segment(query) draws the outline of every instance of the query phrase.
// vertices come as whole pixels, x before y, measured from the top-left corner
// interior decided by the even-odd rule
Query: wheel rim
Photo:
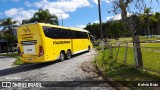
[[[71,52],[69,51],[67,51],[67,57],[68,59],[71,58]]]
[[[60,54],[60,59],[63,60],[65,59],[65,57],[63,53]]]

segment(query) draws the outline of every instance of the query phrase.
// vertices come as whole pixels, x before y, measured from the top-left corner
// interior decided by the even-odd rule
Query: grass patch
[[[160,57],[160,52],[158,52],[160,49],[150,48],[143,48],[141,49],[142,53],[142,56],[144,67],[142,68],[146,69],[160,73],[160,59],[159,61]],[[135,65],[134,56],[134,52],[133,48],[128,48],[127,57],[126,61],[127,63],[128,64],[133,66]],[[124,62],[124,57],[125,47],[120,47],[119,54],[118,53],[118,58],[117,62],[122,63]],[[113,58],[117,57],[115,56],[117,52],[117,48],[113,48],[113,56],[114,54]]]
[[[142,48],[144,47],[148,48],[146,47],[150,48],[153,48],[160,49],[160,42],[158,43],[140,43],[140,44]],[[129,47],[133,47],[133,43],[129,43],[128,45]],[[119,45],[123,46],[127,46],[126,45],[125,43],[123,43]],[[113,43],[113,45],[114,45],[114,44]]]
[[[151,47],[156,48],[160,48],[160,42],[158,43],[141,43],[141,47]]]
[[[17,56],[15,61],[14,64],[17,65],[23,65],[25,63],[23,62],[22,62],[19,56]]]
[[[153,43],[141,43],[142,58],[143,60],[144,65],[144,69],[149,69],[147,70],[155,71],[159,73],[160,73],[160,69],[159,71],[160,65],[160,41],[159,43],[157,42]],[[132,65],[134,65],[135,61],[134,60],[134,54],[133,45],[134,44],[130,43],[127,45],[129,46],[127,54],[127,64]],[[118,57],[118,61],[119,63],[123,63],[124,58],[125,48],[126,44],[124,43],[119,45],[121,46]],[[159,38],[155,37],[150,38],[142,37],[141,35],[140,39],[143,40],[156,40]],[[113,48],[113,53],[114,57],[113,57],[114,59],[117,51],[117,48]],[[132,38],[122,38],[119,40],[129,40]],[[113,45],[114,47],[114,44]]]
[[[159,37],[154,37],[156,36],[149,38],[144,37],[146,36],[140,36],[140,41],[143,42],[150,41],[159,40]]]
[[[125,54],[122,54],[124,50],[124,48],[121,48],[120,52],[119,52],[120,54],[118,56],[118,60],[115,60],[114,57],[111,57],[110,54],[109,50],[107,49],[99,54],[100,55],[96,58],[96,62],[98,66],[98,67],[102,68],[104,70],[103,74],[109,77],[115,81],[160,81],[160,74],[153,72],[145,70],[135,68],[133,65],[134,65],[134,58],[133,54],[129,54],[127,58],[127,63],[131,63],[130,64],[124,65],[123,63],[123,59],[122,59],[124,55]],[[151,68],[157,71],[160,67],[159,64],[155,61],[159,61],[158,60],[152,61],[150,60],[146,60],[144,61],[146,65],[145,67]],[[133,52],[132,48],[129,48],[129,49],[128,53],[132,53]],[[147,65],[146,62],[150,64],[151,65]],[[156,63],[153,63],[154,62]]]
[[[119,38],[119,40],[111,39],[109,40],[111,44],[112,43],[116,43],[120,42],[125,43],[125,42],[132,43],[133,41],[132,42],[132,37],[126,37],[124,38]],[[140,36],[140,42],[145,42],[149,41],[160,40],[160,38],[156,37],[147,38],[144,36]]]
[[[114,43],[123,42],[132,42],[132,37],[128,37],[124,38],[119,38],[118,40],[112,39],[110,39],[110,43]]]

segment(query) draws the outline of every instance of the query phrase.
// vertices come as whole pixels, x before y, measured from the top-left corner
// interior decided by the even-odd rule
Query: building
[[[2,39],[0,39],[0,52],[6,52],[6,44],[7,44],[6,40]]]

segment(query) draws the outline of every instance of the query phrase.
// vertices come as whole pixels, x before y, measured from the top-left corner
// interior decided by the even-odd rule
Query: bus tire
[[[88,46],[88,51],[87,49],[88,53],[90,50],[90,46]]]
[[[66,57],[65,54],[65,52],[61,51],[60,54],[60,61],[64,61]]]
[[[67,50],[67,54],[66,55],[67,59],[70,59],[72,55],[71,50]]]

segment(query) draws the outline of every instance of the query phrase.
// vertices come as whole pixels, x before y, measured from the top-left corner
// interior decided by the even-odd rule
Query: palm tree
[[[147,27],[146,23],[145,19],[146,21],[146,16],[143,14],[141,14],[140,16],[139,14],[141,26],[142,29],[141,32],[142,30],[141,34],[143,35],[147,35],[146,28]]]
[[[11,41],[15,41],[12,39],[15,39],[13,35],[14,25],[16,22],[17,21],[13,21],[11,18],[7,18],[0,21],[0,26],[1,26],[5,27],[2,29],[3,35],[2,33],[2,38],[4,38],[6,40],[7,44],[7,55],[9,51],[9,43],[12,49],[12,43],[15,43]]]
[[[9,33],[11,34],[14,26],[15,23],[16,25],[16,21],[14,21],[10,18],[6,18],[0,21],[0,26],[1,26],[5,27],[1,30],[4,32]]]
[[[24,20],[22,20],[22,24],[26,24],[31,22],[30,21],[26,19]]]
[[[151,12],[151,8],[145,8],[144,10],[144,14],[146,17],[147,27],[148,35],[150,35],[150,34],[149,21],[149,13]]]
[[[60,24],[58,23],[58,19],[56,15],[50,13],[48,9],[45,10],[39,9],[39,11],[34,14],[34,15],[30,20],[30,22],[35,22],[48,23],[56,25]]]
[[[158,21],[156,17],[155,18],[155,14],[154,14],[149,17],[150,25],[151,34],[154,35],[158,34],[157,28],[158,26]]]
[[[160,33],[160,13],[158,12],[156,12],[154,16],[157,21],[157,27],[158,25],[157,30],[159,36]]]

